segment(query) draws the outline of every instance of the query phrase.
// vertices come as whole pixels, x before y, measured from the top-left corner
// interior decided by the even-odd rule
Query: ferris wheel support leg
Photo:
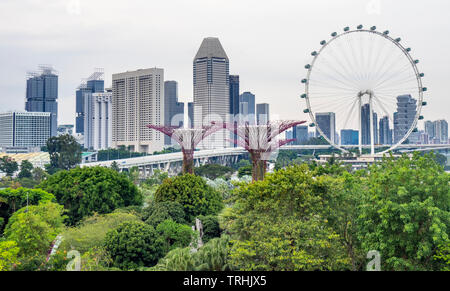
[[[373,115],[373,96],[371,93],[369,98],[370,114],[370,128],[371,146],[371,155],[374,156],[375,154],[375,145],[374,147],[375,141],[374,125],[373,120],[374,122]]]
[[[362,154],[362,118],[361,113],[362,103],[361,96],[357,97],[359,98],[358,104],[359,106],[358,110],[359,122],[359,132],[358,136],[359,141],[358,146],[359,144],[359,152],[361,156]]]

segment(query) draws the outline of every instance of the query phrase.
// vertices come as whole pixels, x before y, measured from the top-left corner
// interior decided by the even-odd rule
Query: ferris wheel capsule
[[[349,27],[345,27],[344,30],[346,32],[347,32],[351,29]]]
[[[304,113],[310,113],[310,110],[308,109],[303,110]]]
[[[412,49],[410,48],[406,48],[407,53],[408,52],[411,52]]]
[[[315,123],[311,123],[310,125],[309,123],[309,127],[312,127],[310,128],[315,127]]]
[[[421,89],[423,90],[421,91],[426,92],[428,90],[427,87],[425,87]]]
[[[425,100],[423,103],[422,101],[422,106],[427,106],[428,104]]]
[[[421,61],[418,60],[414,60],[414,63],[417,64]]]
[[[422,78],[426,75],[424,73],[420,73],[419,76],[420,77]]]
[[[377,30],[376,29],[376,26],[372,26],[371,29],[373,31]]]
[[[337,36],[337,32],[333,32],[331,35],[332,37],[336,37]]]
[[[398,44],[401,40],[401,38],[396,38],[395,40]]]
[[[357,28],[359,30],[363,29],[363,25],[358,25]]]
[[[303,99],[305,99],[307,96],[307,94],[302,94],[301,97]]]
[[[325,45],[326,43],[326,41],[324,40],[320,42],[321,45]]]
[[[317,54],[317,51],[315,51],[310,54],[313,56],[317,56],[318,52]]]
[[[304,84],[308,83],[307,82],[307,79],[302,79],[301,83],[302,82]]]
[[[310,69],[311,67],[310,63],[309,65],[308,63],[306,66],[305,64],[305,69]]]
[[[419,116],[419,120],[424,120],[424,116]]]
[[[412,132],[415,133],[419,132],[418,131],[417,127],[416,129],[415,127]]]
[[[389,30],[387,30],[382,33],[385,35],[389,35],[390,31],[389,33]]]

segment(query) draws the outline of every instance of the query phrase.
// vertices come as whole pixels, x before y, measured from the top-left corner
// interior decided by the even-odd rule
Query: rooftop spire
[[[208,37],[203,40],[201,45],[195,57],[195,59],[204,58],[209,58],[214,57],[227,59],[228,61],[228,58],[218,38],[214,37]]]

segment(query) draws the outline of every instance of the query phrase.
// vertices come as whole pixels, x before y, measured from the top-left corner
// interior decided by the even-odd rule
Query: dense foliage
[[[208,178],[213,180],[222,177],[228,178],[232,175],[234,171],[232,168],[216,164],[209,164],[202,166],[198,167],[194,169],[195,174],[199,176]]]
[[[165,202],[153,202],[147,207],[143,209],[142,214],[142,220],[148,224],[156,228],[159,224],[166,220],[170,219],[177,223],[184,224],[186,223],[184,209],[182,205],[176,202],[167,201]]]
[[[50,155],[50,165],[47,166],[47,171],[52,174],[58,171],[63,170],[69,170],[75,167],[81,163],[81,156],[82,150],[81,145],[77,143],[76,139],[71,135],[66,135],[56,136],[52,137],[47,140],[46,145],[47,150]]]
[[[6,175],[11,177],[18,169],[18,163],[12,159],[7,156],[4,156],[0,158],[0,171],[1,171],[7,174]]]
[[[95,212],[102,214],[110,213],[117,208],[142,204],[142,195],[135,186],[124,176],[111,169],[99,167],[91,167],[89,168],[76,168],[69,171],[62,171],[55,174],[40,184],[40,188],[50,193],[53,193],[60,204],[64,205],[68,212],[68,222],[72,225],[80,221],[83,217],[91,215]]]
[[[164,181],[155,194],[155,202],[163,202],[170,201],[177,202],[184,207],[185,217],[186,221],[192,221],[197,215],[211,215],[216,214],[223,208],[223,203],[219,193],[214,190],[211,186],[207,185],[206,181],[199,177],[189,174],[165,180]]]
[[[111,256],[114,266],[121,269],[137,269],[141,267],[150,266],[154,265],[164,254],[164,245],[158,238],[158,234],[154,228],[142,222],[124,222],[115,229],[108,232],[105,241],[105,248]]]

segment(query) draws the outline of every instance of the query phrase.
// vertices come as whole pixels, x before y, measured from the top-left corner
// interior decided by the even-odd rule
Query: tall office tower
[[[51,66],[43,65],[39,67],[40,71],[39,73],[31,73],[27,80],[26,99],[25,110],[28,112],[47,112],[51,113],[51,136],[57,136],[57,126],[58,106],[57,102],[58,96],[58,77],[55,70]]]
[[[138,152],[151,153],[162,150],[164,145],[164,138],[161,133],[149,129],[147,125],[151,124],[156,125],[164,125],[164,69],[152,68],[113,74],[112,79],[113,98],[112,103],[112,144],[114,148],[124,146],[130,150]]]
[[[256,108],[255,95],[250,92],[244,92],[244,93],[240,95],[239,100],[240,104],[241,107],[246,109],[246,111],[241,113],[244,122],[248,122],[249,124],[254,125],[256,124]]]
[[[397,97],[397,112],[394,113],[394,143],[397,144],[406,134],[411,127],[415,119],[417,113],[416,109],[417,107],[416,103],[418,102],[410,95],[402,95]],[[408,139],[411,144],[417,142],[418,138],[417,134],[412,133]]]
[[[256,112],[257,124],[259,125],[263,125],[267,124],[270,120],[270,117],[269,104],[263,103],[261,104],[257,104],[256,108]]]
[[[178,102],[178,83],[175,81],[164,81],[164,126],[177,126],[182,127],[184,123],[184,102]],[[168,136],[164,136],[164,145],[171,145],[173,140]]]
[[[429,143],[434,139],[436,135],[435,133],[434,126],[434,122],[430,121],[426,121],[424,125],[425,129],[425,133],[427,134],[429,139],[428,142]]]
[[[90,76],[90,77],[77,88],[76,95],[76,133],[84,134],[85,106],[85,95],[95,93],[104,93],[104,82],[103,78],[104,74],[103,69],[99,69]]]
[[[229,109],[230,118],[234,125],[236,131],[239,125],[240,113],[240,86],[239,75],[230,75],[230,86],[229,90],[230,104],[230,111]],[[237,147],[238,145],[238,135],[233,133],[230,133],[231,147]]]
[[[208,126],[214,121],[219,121],[229,122],[230,99],[229,92],[230,81],[229,74],[229,60],[218,38],[209,37],[204,39],[193,61],[193,76],[194,98],[194,127]],[[226,131],[222,130],[204,140],[202,144],[203,148],[222,148],[228,146]]]
[[[189,128],[193,128],[194,118],[194,103],[192,102],[188,102],[188,120],[187,127]]]
[[[341,130],[341,145],[358,145],[359,141],[359,132],[355,130],[345,129],[343,130]]]
[[[51,137],[52,113],[48,112],[9,112],[0,114],[0,146],[5,147],[19,147],[34,148],[46,145],[46,141]]]
[[[434,122],[435,139],[436,138],[439,142],[439,144],[447,144],[448,142],[448,124],[446,120],[438,120]]]
[[[292,139],[296,139],[297,140],[292,143],[295,145],[301,145],[305,144],[308,140],[309,139],[308,132],[308,126],[297,126],[293,127],[293,135]]]
[[[85,95],[84,124],[85,127],[84,132],[84,147],[91,150],[101,150],[110,148],[112,145],[112,92],[108,92],[104,93],[89,93]]]
[[[371,144],[371,140],[370,113],[370,107],[368,103],[363,105],[361,109],[362,137],[362,144],[365,145],[369,145]],[[378,128],[378,116],[376,112],[373,112],[373,122],[374,140],[374,144],[378,144],[379,139]]]
[[[383,145],[388,145],[392,144],[392,136],[390,136],[390,131],[389,118],[388,116],[384,116],[384,117],[380,119],[379,124],[379,143]]]
[[[333,143],[335,143],[336,121],[335,117],[335,113],[331,112],[327,112],[329,113],[316,113],[316,120],[317,124],[323,132],[324,135]],[[317,129],[316,131],[316,137],[320,137],[321,135],[318,131]]]

